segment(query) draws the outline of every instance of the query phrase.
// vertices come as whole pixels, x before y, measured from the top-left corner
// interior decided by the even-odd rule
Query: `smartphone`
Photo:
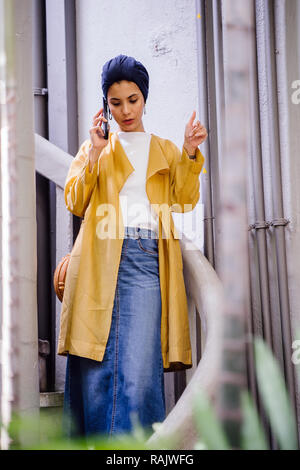
[[[108,123],[108,107],[106,99],[103,96],[103,117],[107,119],[107,122],[103,122],[103,128],[102,126],[104,133],[104,139],[108,139],[109,132]]]

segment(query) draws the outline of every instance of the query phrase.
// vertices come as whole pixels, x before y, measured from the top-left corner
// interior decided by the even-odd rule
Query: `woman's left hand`
[[[208,134],[206,128],[201,124],[198,119],[194,125],[193,123],[196,115],[196,111],[193,111],[192,115],[186,126],[185,130],[184,141],[184,146],[186,150],[190,153],[194,153],[198,146],[206,140]]]

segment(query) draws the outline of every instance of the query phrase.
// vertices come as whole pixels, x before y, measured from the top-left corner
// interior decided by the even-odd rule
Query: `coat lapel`
[[[127,156],[125,151],[118,138],[117,133],[110,133],[110,139],[113,156],[116,181],[118,192],[120,192],[128,177],[135,170]],[[146,176],[146,182],[154,175],[157,173],[164,174],[170,171],[169,165],[160,145],[157,136],[151,133],[152,138],[150,142],[148,164]]]
[[[159,225],[159,236],[161,239],[163,235],[162,230],[163,226],[165,233],[169,233],[166,229],[169,224],[169,218],[168,216],[166,222],[161,211],[156,209],[156,205],[164,204],[168,202],[166,191],[166,185],[161,176],[168,174],[171,171],[166,157],[159,142],[159,138],[152,134],[152,137],[150,145],[148,166],[146,180],[146,190],[148,198],[154,210],[157,214],[160,222]],[[167,234],[166,239],[168,249],[169,247],[169,238]]]
[[[110,134],[110,138],[112,153],[112,157],[114,168],[114,176],[118,192],[119,194],[126,181],[130,174],[134,171],[134,167],[133,167],[124,150],[118,138],[116,133]]]
[[[151,134],[152,136],[150,144],[149,155],[148,165],[146,177],[146,181],[158,172],[158,173],[163,174],[168,173],[170,170],[168,162],[163,152],[158,140],[157,136]]]

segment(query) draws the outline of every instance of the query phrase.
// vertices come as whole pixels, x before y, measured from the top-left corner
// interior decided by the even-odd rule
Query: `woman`
[[[183,212],[194,209],[199,197],[199,177],[204,159],[198,147],[207,137],[206,129],[197,121],[194,125],[195,111],[186,126],[182,154],[172,141],[145,132],[142,119],[148,94],[149,76],[144,66],[132,57],[120,55],[105,63],[102,73],[102,90],[112,116],[118,124],[118,131],[105,140],[101,124],[106,121],[101,108],[94,117],[89,139],[83,143],[71,165],[65,184],[65,199],[68,210],[84,219],[70,257],[62,306],[58,354],[67,355],[67,364],[64,411],[73,417],[77,433],[85,435],[96,434],[109,435],[130,432],[136,422],[149,432],[153,423],[163,421],[165,417],[164,372],[192,367],[186,294],[184,284],[180,246],[170,211]],[[132,213],[135,202],[144,210]]]

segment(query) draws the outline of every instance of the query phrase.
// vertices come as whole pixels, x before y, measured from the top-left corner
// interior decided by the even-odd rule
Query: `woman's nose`
[[[123,112],[126,116],[129,112],[129,108],[128,104],[124,104],[123,107]]]

